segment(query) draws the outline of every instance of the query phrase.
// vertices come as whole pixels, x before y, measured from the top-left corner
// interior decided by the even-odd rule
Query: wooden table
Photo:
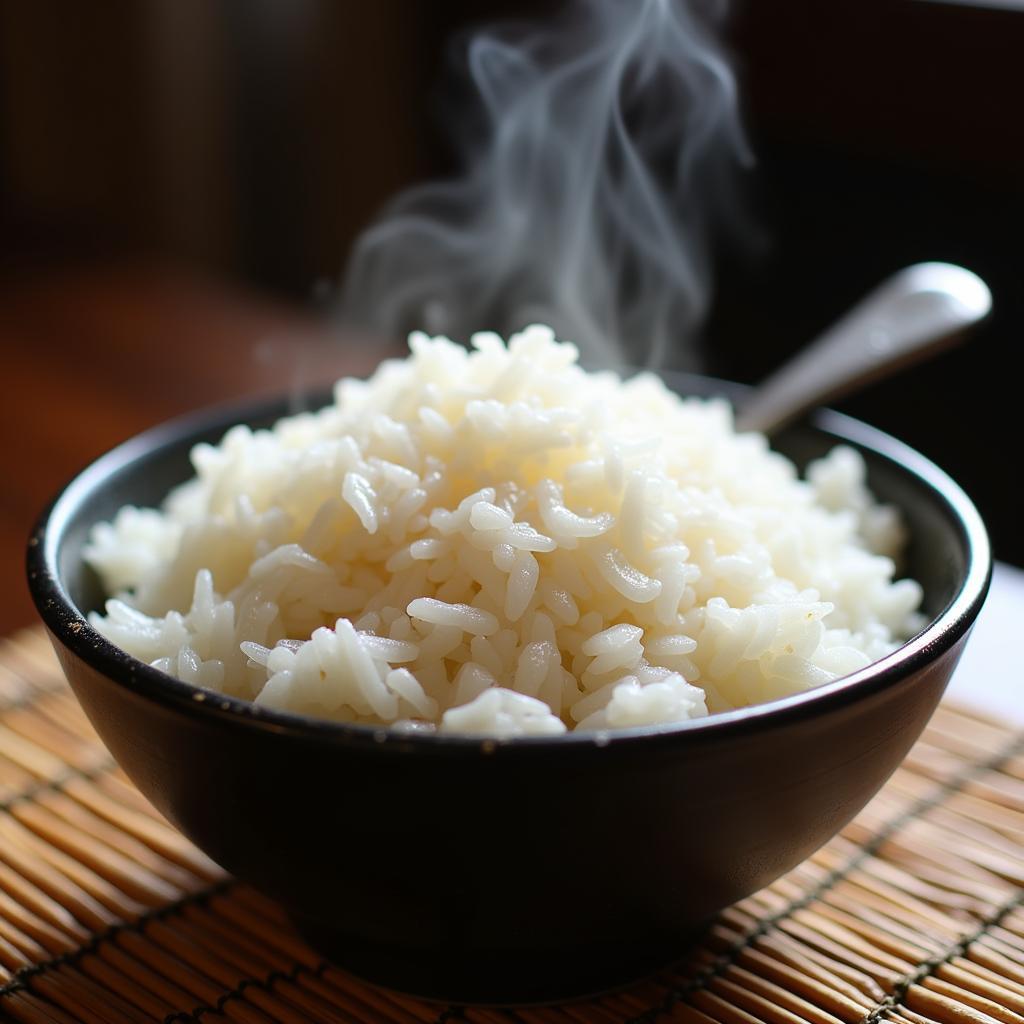
[[[337,336],[313,318],[239,290],[159,268],[112,267],[35,270],[0,276],[0,441],[4,453],[0,510],[0,636],[37,620],[25,586],[22,564],[28,530],[49,499],[75,473],[102,452],[139,431],[175,415],[210,403],[325,383],[345,373],[365,373],[382,355],[380,347]]]

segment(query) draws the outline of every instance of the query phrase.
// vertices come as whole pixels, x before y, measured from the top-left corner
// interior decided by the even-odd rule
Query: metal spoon
[[[873,291],[806,349],[760,384],[738,405],[737,429],[771,434],[806,410],[850,392],[864,384],[921,359],[943,346],[958,340],[989,313],[992,303],[990,290],[976,274],[955,265],[933,262],[913,265],[896,273]]]

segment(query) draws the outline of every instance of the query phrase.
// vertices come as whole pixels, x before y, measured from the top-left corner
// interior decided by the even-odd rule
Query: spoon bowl
[[[948,263],[928,262],[905,268],[885,281],[822,335],[738,402],[737,428],[771,434],[806,411],[861,388],[869,382],[924,359],[944,347],[963,339],[971,328],[991,313],[992,299],[987,285],[973,272]]]

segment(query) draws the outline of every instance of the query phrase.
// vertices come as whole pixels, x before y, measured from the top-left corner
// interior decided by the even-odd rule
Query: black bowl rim
[[[162,423],[118,445],[87,466],[60,491],[40,517],[30,537],[27,558],[29,588],[42,621],[63,646],[118,685],[177,711],[312,741],[372,746],[382,750],[459,755],[494,752],[536,754],[565,750],[720,741],[737,732],[781,726],[843,706],[901,682],[954,646],[972,625],[983,604],[991,578],[992,558],[987,532],[977,509],[959,486],[944,471],[914,449],[877,429],[833,410],[821,409],[808,418],[811,426],[840,442],[852,442],[923,482],[952,513],[960,528],[968,562],[961,586],[944,610],[896,651],[858,671],[812,689],[763,703],[674,724],[580,733],[571,731],[554,737],[501,737],[406,732],[383,726],[348,724],[296,713],[265,709],[249,701],[185,683],[127,654],[95,630],[70,598],[59,575],[57,557],[67,524],[81,501],[119,470],[148,453],[236,423],[256,422],[287,413],[286,399],[278,398],[218,404]],[[745,390],[744,386],[691,374],[664,374],[678,385],[700,380],[700,395],[735,395]]]

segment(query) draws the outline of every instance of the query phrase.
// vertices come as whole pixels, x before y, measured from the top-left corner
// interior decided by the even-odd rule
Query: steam
[[[747,159],[734,78],[714,33],[723,14],[722,5],[668,0],[570,0],[561,19],[543,26],[504,25],[480,32],[469,41],[465,64],[479,99],[481,117],[470,124],[463,115],[459,145],[465,168],[461,178],[418,186],[398,197],[356,243],[342,290],[342,313],[347,320],[395,337],[417,328],[463,338],[480,329],[513,330],[533,321],[549,322],[561,336],[576,341],[592,363],[613,364],[626,349],[633,361],[663,362],[668,352],[691,344],[707,308],[710,288],[709,233],[728,204],[736,166]]]

